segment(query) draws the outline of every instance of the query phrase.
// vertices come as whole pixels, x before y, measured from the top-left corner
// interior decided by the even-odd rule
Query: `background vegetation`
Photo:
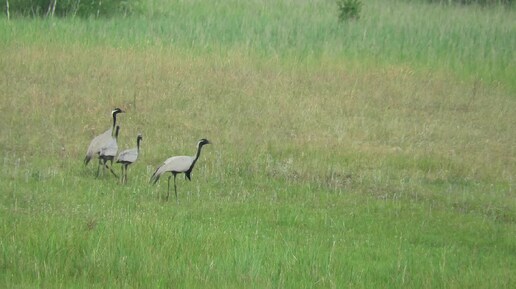
[[[102,17],[125,16],[136,14],[142,14],[145,10],[145,5],[146,1],[134,0],[47,0],[4,0],[6,13],[16,17],[81,17],[85,18],[92,17]]]
[[[430,3],[447,4],[451,4],[472,5],[480,5],[484,6],[493,5],[511,5],[513,4],[513,0],[422,0]],[[422,1],[420,0],[414,0],[417,1]]]
[[[515,286],[516,250],[516,200],[514,193],[516,122],[515,27],[513,7],[448,6],[402,1],[369,1],[363,5],[360,20],[340,24],[335,1],[234,1],[150,1],[141,15],[107,18],[3,18],[0,27],[0,142],[2,160],[0,206],[0,287],[15,288],[49,287],[56,288],[344,288],[511,288]],[[129,170],[129,183],[123,187],[110,176],[94,179],[95,168],[81,165],[90,138],[110,127],[110,110],[117,105],[128,111],[120,117],[120,148],[133,147],[137,132],[144,133],[141,158]],[[168,156],[194,153],[196,141],[205,136],[215,144],[206,147],[189,183],[178,177],[179,203],[158,201],[157,194],[166,190],[166,181],[150,187],[148,180],[155,167]]]

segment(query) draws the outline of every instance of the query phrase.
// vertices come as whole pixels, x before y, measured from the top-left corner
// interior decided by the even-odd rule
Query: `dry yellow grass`
[[[381,67],[369,70],[341,61],[323,61],[318,64],[300,64],[287,60],[255,60],[237,53],[202,56],[186,55],[170,49],[128,50],[110,48],[80,49],[61,49],[57,46],[13,47],[3,53],[3,64],[14,69],[6,69],[3,85],[2,121],[5,125],[1,141],[6,150],[26,154],[60,155],[64,149],[69,157],[80,158],[87,140],[110,124],[106,112],[115,106],[125,107],[129,114],[122,116],[122,141],[142,130],[150,140],[146,145],[150,157],[157,157],[178,147],[187,148],[201,135],[213,138],[220,150],[234,151],[246,154],[269,147],[298,148],[291,152],[298,158],[303,156],[303,151],[317,151],[324,155],[323,159],[307,162],[306,170],[321,169],[334,157],[345,156],[353,153],[375,155],[378,160],[392,156],[435,157],[447,160],[467,169],[457,172],[463,177],[509,181],[514,172],[516,135],[511,131],[516,123],[514,98],[501,89],[486,86],[480,82],[459,82],[431,72],[414,71],[407,67]],[[239,157],[227,156],[237,162]]]

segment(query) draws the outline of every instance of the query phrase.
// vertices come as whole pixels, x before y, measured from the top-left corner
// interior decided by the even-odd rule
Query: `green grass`
[[[16,19],[0,24],[0,141],[2,162],[0,168],[0,287],[10,288],[512,288],[516,283],[516,200],[514,192],[516,126],[514,60],[514,10],[451,7],[377,1],[364,5],[360,21],[347,25],[338,25],[334,2],[264,1],[220,1],[151,2],[171,9],[149,9],[150,18],[86,20],[74,19],[35,20]],[[120,148],[133,147],[137,132],[143,132],[142,156],[129,170],[128,184],[121,187],[111,175],[95,179],[95,166],[83,167],[82,160],[90,139],[110,126],[110,110],[117,105],[128,111],[120,117]],[[178,177],[179,204],[157,200],[166,190],[166,177],[153,187],[147,182],[156,166],[169,156],[194,153],[196,141],[204,136],[215,144],[206,146],[189,182]]]
[[[207,53],[227,53],[237,49],[240,53],[299,60],[318,62],[322,59],[344,58],[359,65],[397,64],[404,63],[418,69],[444,70],[446,74],[451,72],[463,78],[488,82],[516,89],[516,79],[514,50],[516,46],[514,9],[501,6],[482,8],[475,6],[454,6],[407,3],[403,1],[373,1],[364,4],[360,21],[345,23],[337,22],[337,5],[331,1],[261,1],[184,1],[156,1],[149,5],[148,17],[105,20],[55,20],[49,21],[17,20],[3,26],[2,37],[6,38],[6,43],[17,42],[39,42],[77,43],[82,46],[99,44],[120,47],[173,47],[202,54]]]

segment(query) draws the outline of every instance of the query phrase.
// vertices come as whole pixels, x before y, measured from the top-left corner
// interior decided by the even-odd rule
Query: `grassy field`
[[[516,13],[513,9],[413,4],[402,1],[367,1],[360,21],[339,25],[334,1],[152,1],[146,16],[120,19],[0,19],[0,184],[0,288],[512,288],[516,286],[516,195],[514,191],[516,170],[516,56]],[[91,138],[110,127],[110,110],[117,106],[128,112],[120,116],[120,148],[133,148],[137,132],[144,133],[140,160],[129,168],[128,184],[121,186],[113,176],[95,177],[96,166],[83,167],[82,161]],[[189,182],[178,176],[179,203],[158,200],[158,194],[167,192],[166,177],[153,187],[147,181],[160,162],[173,155],[194,155],[197,140],[204,137],[214,143],[205,147]]]

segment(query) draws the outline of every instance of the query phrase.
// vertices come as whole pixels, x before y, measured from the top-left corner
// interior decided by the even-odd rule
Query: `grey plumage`
[[[184,173],[186,179],[191,180],[191,173],[194,167],[196,162],[199,158],[202,146],[211,143],[206,139],[200,139],[197,145],[197,151],[195,156],[175,156],[167,159],[155,172],[151,177],[151,181],[154,185],[158,181],[161,176],[167,172],[172,172],[168,179],[167,194],[166,200],[168,200],[170,188],[170,177],[174,176],[174,185],[176,200],[177,202],[176,174]]]
[[[140,143],[143,138],[141,134],[138,134],[137,139],[137,144],[136,148],[129,149],[123,151],[119,154],[116,162],[121,163],[122,177],[121,175],[122,181],[122,183],[127,182],[127,168],[128,166],[136,161],[139,155]],[[125,175],[124,173],[125,170]]]
[[[103,133],[95,137],[91,142],[86,153],[84,160],[84,164],[87,165],[93,157],[100,155],[100,150],[111,142],[112,140],[113,131],[115,130],[117,119],[117,114],[125,112],[119,108],[116,108],[111,112],[113,120],[113,126]],[[98,176],[100,165],[100,159],[99,162],[99,167],[97,171]]]
[[[118,177],[112,168],[113,161],[116,155],[118,150],[118,146],[117,141],[120,129],[120,126],[116,126],[116,130],[114,136],[111,137],[111,141],[101,148],[99,154],[99,163],[102,162],[103,164],[103,169],[108,168],[110,169],[111,173],[116,177]],[[107,162],[110,161],[112,166],[108,167]]]
[[[100,153],[100,149],[104,146],[107,141],[111,139],[113,129],[111,128],[109,129],[103,133],[95,137],[91,142],[89,146],[84,160],[84,164],[87,165],[94,156],[99,154]]]

